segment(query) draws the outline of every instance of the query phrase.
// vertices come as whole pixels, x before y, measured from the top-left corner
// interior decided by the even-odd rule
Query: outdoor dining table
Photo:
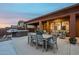
[[[52,35],[48,34],[43,34],[43,39],[44,37],[43,41],[44,43],[44,47],[43,47],[46,52],[47,50],[47,43],[48,45],[47,41],[48,43],[48,38],[52,37]]]
[[[47,50],[47,44],[48,38],[52,37],[52,35],[48,34],[44,34],[42,35],[43,37],[43,41],[44,47],[43,47],[46,52]],[[30,33],[32,37],[33,36],[37,34],[36,33]]]
[[[53,35],[48,34],[44,34],[42,35],[44,39],[46,39],[52,36]],[[36,33],[29,33],[32,35],[36,35]]]

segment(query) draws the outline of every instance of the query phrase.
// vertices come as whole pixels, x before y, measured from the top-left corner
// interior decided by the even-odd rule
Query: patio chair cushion
[[[55,37],[51,37],[49,38],[48,39],[48,45],[51,45],[56,44],[57,40]]]
[[[37,42],[36,35],[33,35],[31,36],[32,42],[36,43]]]
[[[36,35],[37,39],[37,43],[41,45],[43,44],[43,36],[41,35]]]

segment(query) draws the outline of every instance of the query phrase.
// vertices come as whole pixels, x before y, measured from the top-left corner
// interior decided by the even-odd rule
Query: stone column
[[[51,22],[47,21],[47,32],[51,33],[50,32],[50,23]]]
[[[39,29],[42,30],[43,30],[42,22],[40,20],[39,22]]]
[[[70,37],[76,36],[76,18],[75,14],[70,14],[70,27],[69,25],[70,31]]]

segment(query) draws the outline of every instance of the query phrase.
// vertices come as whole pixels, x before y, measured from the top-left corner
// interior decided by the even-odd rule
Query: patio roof
[[[44,18],[52,15],[57,15],[63,13],[65,13],[72,12],[75,7],[79,7],[79,6],[78,2],[77,4],[75,4],[71,6],[58,10],[55,11],[41,16],[35,18],[30,20],[26,21],[26,23],[29,23],[34,21],[41,20],[43,19],[44,21],[43,17]],[[75,10],[76,10],[76,9],[75,8]],[[71,10],[72,10],[72,11],[71,12]]]

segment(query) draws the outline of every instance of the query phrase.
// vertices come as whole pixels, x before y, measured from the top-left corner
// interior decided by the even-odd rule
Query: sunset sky
[[[24,4],[23,2],[23,4],[21,3],[17,4],[19,3],[15,4],[10,4],[12,3],[7,4],[9,3],[3,4],[0,3],[0,28],[8,27],[8,26],[12,25],[16,25],[19,20],[25,20],[26,21],[39,16],[52,12],[56,11],[57,10],[61,9],[65,7],[67,7],[74,4],[70,3],[62,3],[64,4],[60,3],[61,4],[55,3],[36,3],[32,4],[34,3],[29,4],[31,3],[27,4],[29,3]]]

